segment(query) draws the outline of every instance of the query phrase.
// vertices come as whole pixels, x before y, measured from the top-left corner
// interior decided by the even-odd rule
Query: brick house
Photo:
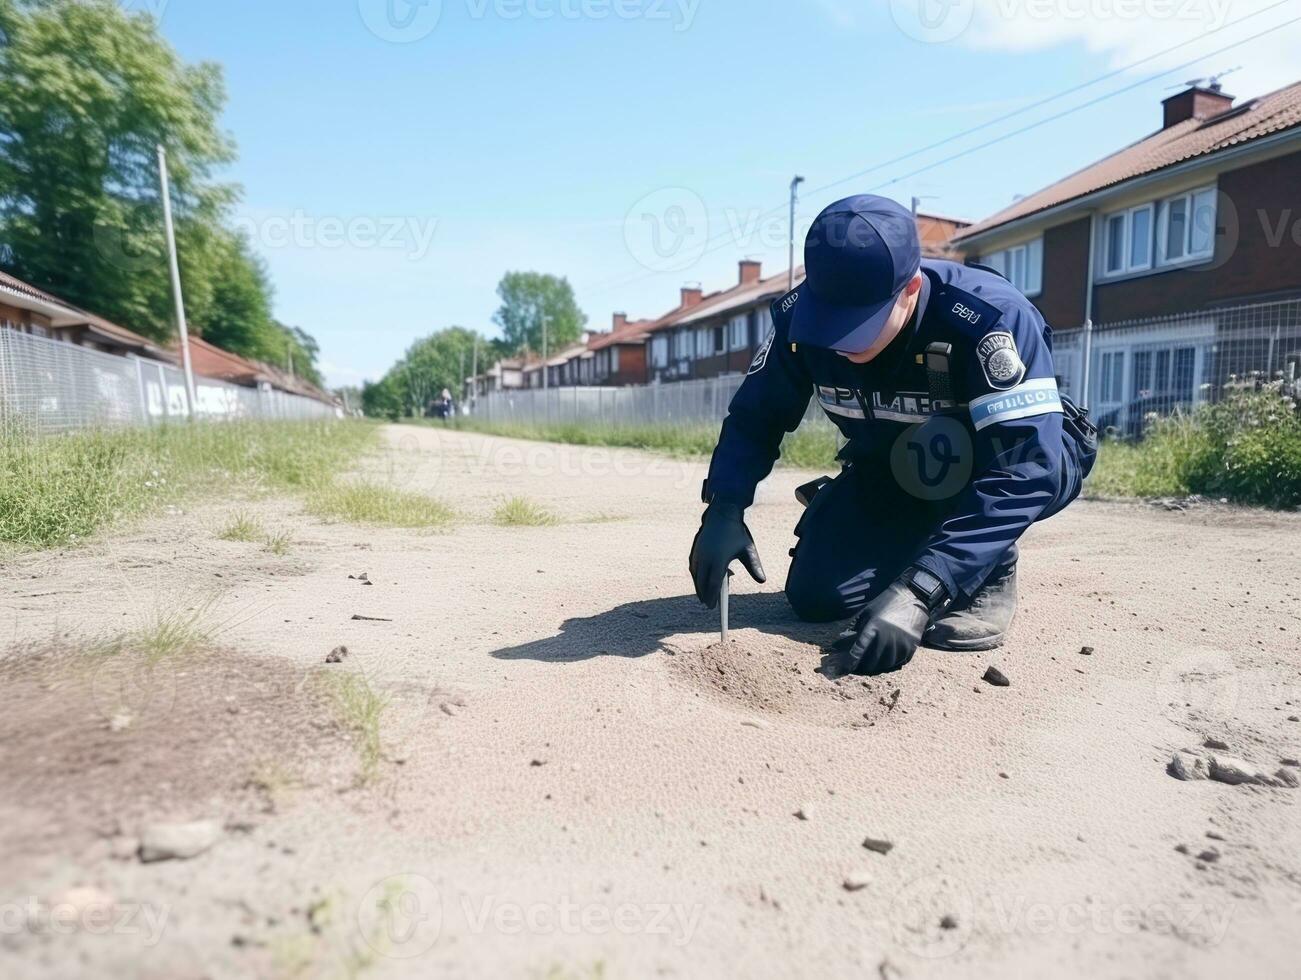
[[[1231,377],[1255,371],[1271,378],[1297,369],[1301,339],[1301,82],[1238,105],[1216,85],[1193,86],[1163,101],[1160,129],[957,233],[954,242],[972,260],[998,268],[1034,302],[1057,333],[1057,367],[1062,388],[1087,401],[1100,421],[1134,433],[1148,411],[1165,411],[1215,397]]]

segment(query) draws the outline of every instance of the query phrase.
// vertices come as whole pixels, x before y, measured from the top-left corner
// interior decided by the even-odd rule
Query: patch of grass
[[[325,485],[375,443],[377,427],[364,422],[345,420],[317,422],[254,422],[163,425],[134,429],[101,430],[38,438],[7,431],[0,435],[0,541],[22,547],[47,548],[74,544],[115,521],[151,512],[164,504],[236,489],[306,491]]]
[[[281,556],[288,554],[290,546],[292,542],[292,538],[290,532],[279,532],[274,534],[267,534],[264,541],[264,550],[274,555]]]
[[[337,519],[352,523],[407,528],[439,528],[447,526],[455,519],[455,512],[440,500],[420,494],[403,491],[372,481],[334,483],[319,489],[309,497],[308,509],[320,517]]]
[[[1199,494],[1247,504],[1290,510],[1301,505],[1301,420],[1296,403],[1277,383],[1252,390],[1231,392],[1219,403],[1199,407],[1194,412],[1152,421],[1143,440],[1132,444],[1113,440],[1104,443],[1086,489],[1091,495],[1155,497]]]
[[[146,665],[151,666],[165,660],[198,653],[210,647],[218,629],[211,619],[210,614],[214,599],[209,599],[190,609],[176,608],[156,611],[143,626],[85,646],[85,652],[94,658],[100,659],[128,654],[140,657]]]
[[[493,522],[499,526],[522,527],[532,527],[553,526],[559,523],[558,518],[551,512],[525,498],[516,496],[507,500],[497,507],[493,515]]]
[[[260,540],[265,536],[265,532],[260,522],[245,512],[241,511],[236,514],[227,525],[218,532],[217,537],[222,540],[249,543]]]
[[[357,746],[360,765],[359,782],[369,782],[376,775],[382,755],[381,724],[388,702],[387,698],[375,691],[367,678],[354,673],[332,673],[322,675],[340,723],[354,733],[358,740]]]

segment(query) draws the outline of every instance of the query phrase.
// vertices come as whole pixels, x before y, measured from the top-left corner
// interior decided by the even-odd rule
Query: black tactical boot
[[[1016,578],[1017,548],[1014,546],[969,601],[954,604],[929,626],[923,640],[924,646],[940,650],[966,652],[987,650],[1000,646],[1015,614],[1017,597]]]

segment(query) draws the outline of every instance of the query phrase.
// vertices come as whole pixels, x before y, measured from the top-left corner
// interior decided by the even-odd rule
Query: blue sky
[[[1294,80],[1297,24],[1024,134],[909,178],[908,171],[1301,15],[1301,0],[1232,24],[1278,0],[928,0],[923,23],[915,0],[434,0],[415,6],[396,0],[129,0],[127,6],[161,12],[162,31],[187,60],[211,59],[224,65],[230,98],[223,123],[239,144],[240,159],[227,176],[245,189],[238,217],[271,267],[279,317],[316,335],[329,382],[340,385],[380,376],[415,338],[456,323],[492,334],[496,282],[507,269],[535,269],[569,277],[593,328],[606,328],[613,310],[653,317],[673,306],[685,281],[715,289],[733,282],[740,257],[761,258],[767,273],[785,269],[785,188],[795,172],[807,178],[800,221],[841,195],[874,189],[903,201],[921,194],[930,210],[978,218],[1157,127],[1160,101],[1183,79],[1243,65],[1224,82],[1233,94],[1251,96]],[[1195,37],[1187,47],[1085,91],[914,159],[827,187],[848,176]]]

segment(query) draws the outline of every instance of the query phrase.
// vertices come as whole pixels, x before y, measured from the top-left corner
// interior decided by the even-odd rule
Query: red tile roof
[[[159,345],[142,336],[99,316],[81,309],[74,305],[9,274],[0,271],[0,288],[35,301],[43,307],[53,308],[46,313],[57,327],[83,328],[101,342],[157,359],[170,361],[172,356]]]
[[[1088,166],[957,233],[954,241],[959,244],[967,238],[1146,174],[1254,141],[1301,125],[1301,81],[1206,119],[1188,119],[1152,134]]]

